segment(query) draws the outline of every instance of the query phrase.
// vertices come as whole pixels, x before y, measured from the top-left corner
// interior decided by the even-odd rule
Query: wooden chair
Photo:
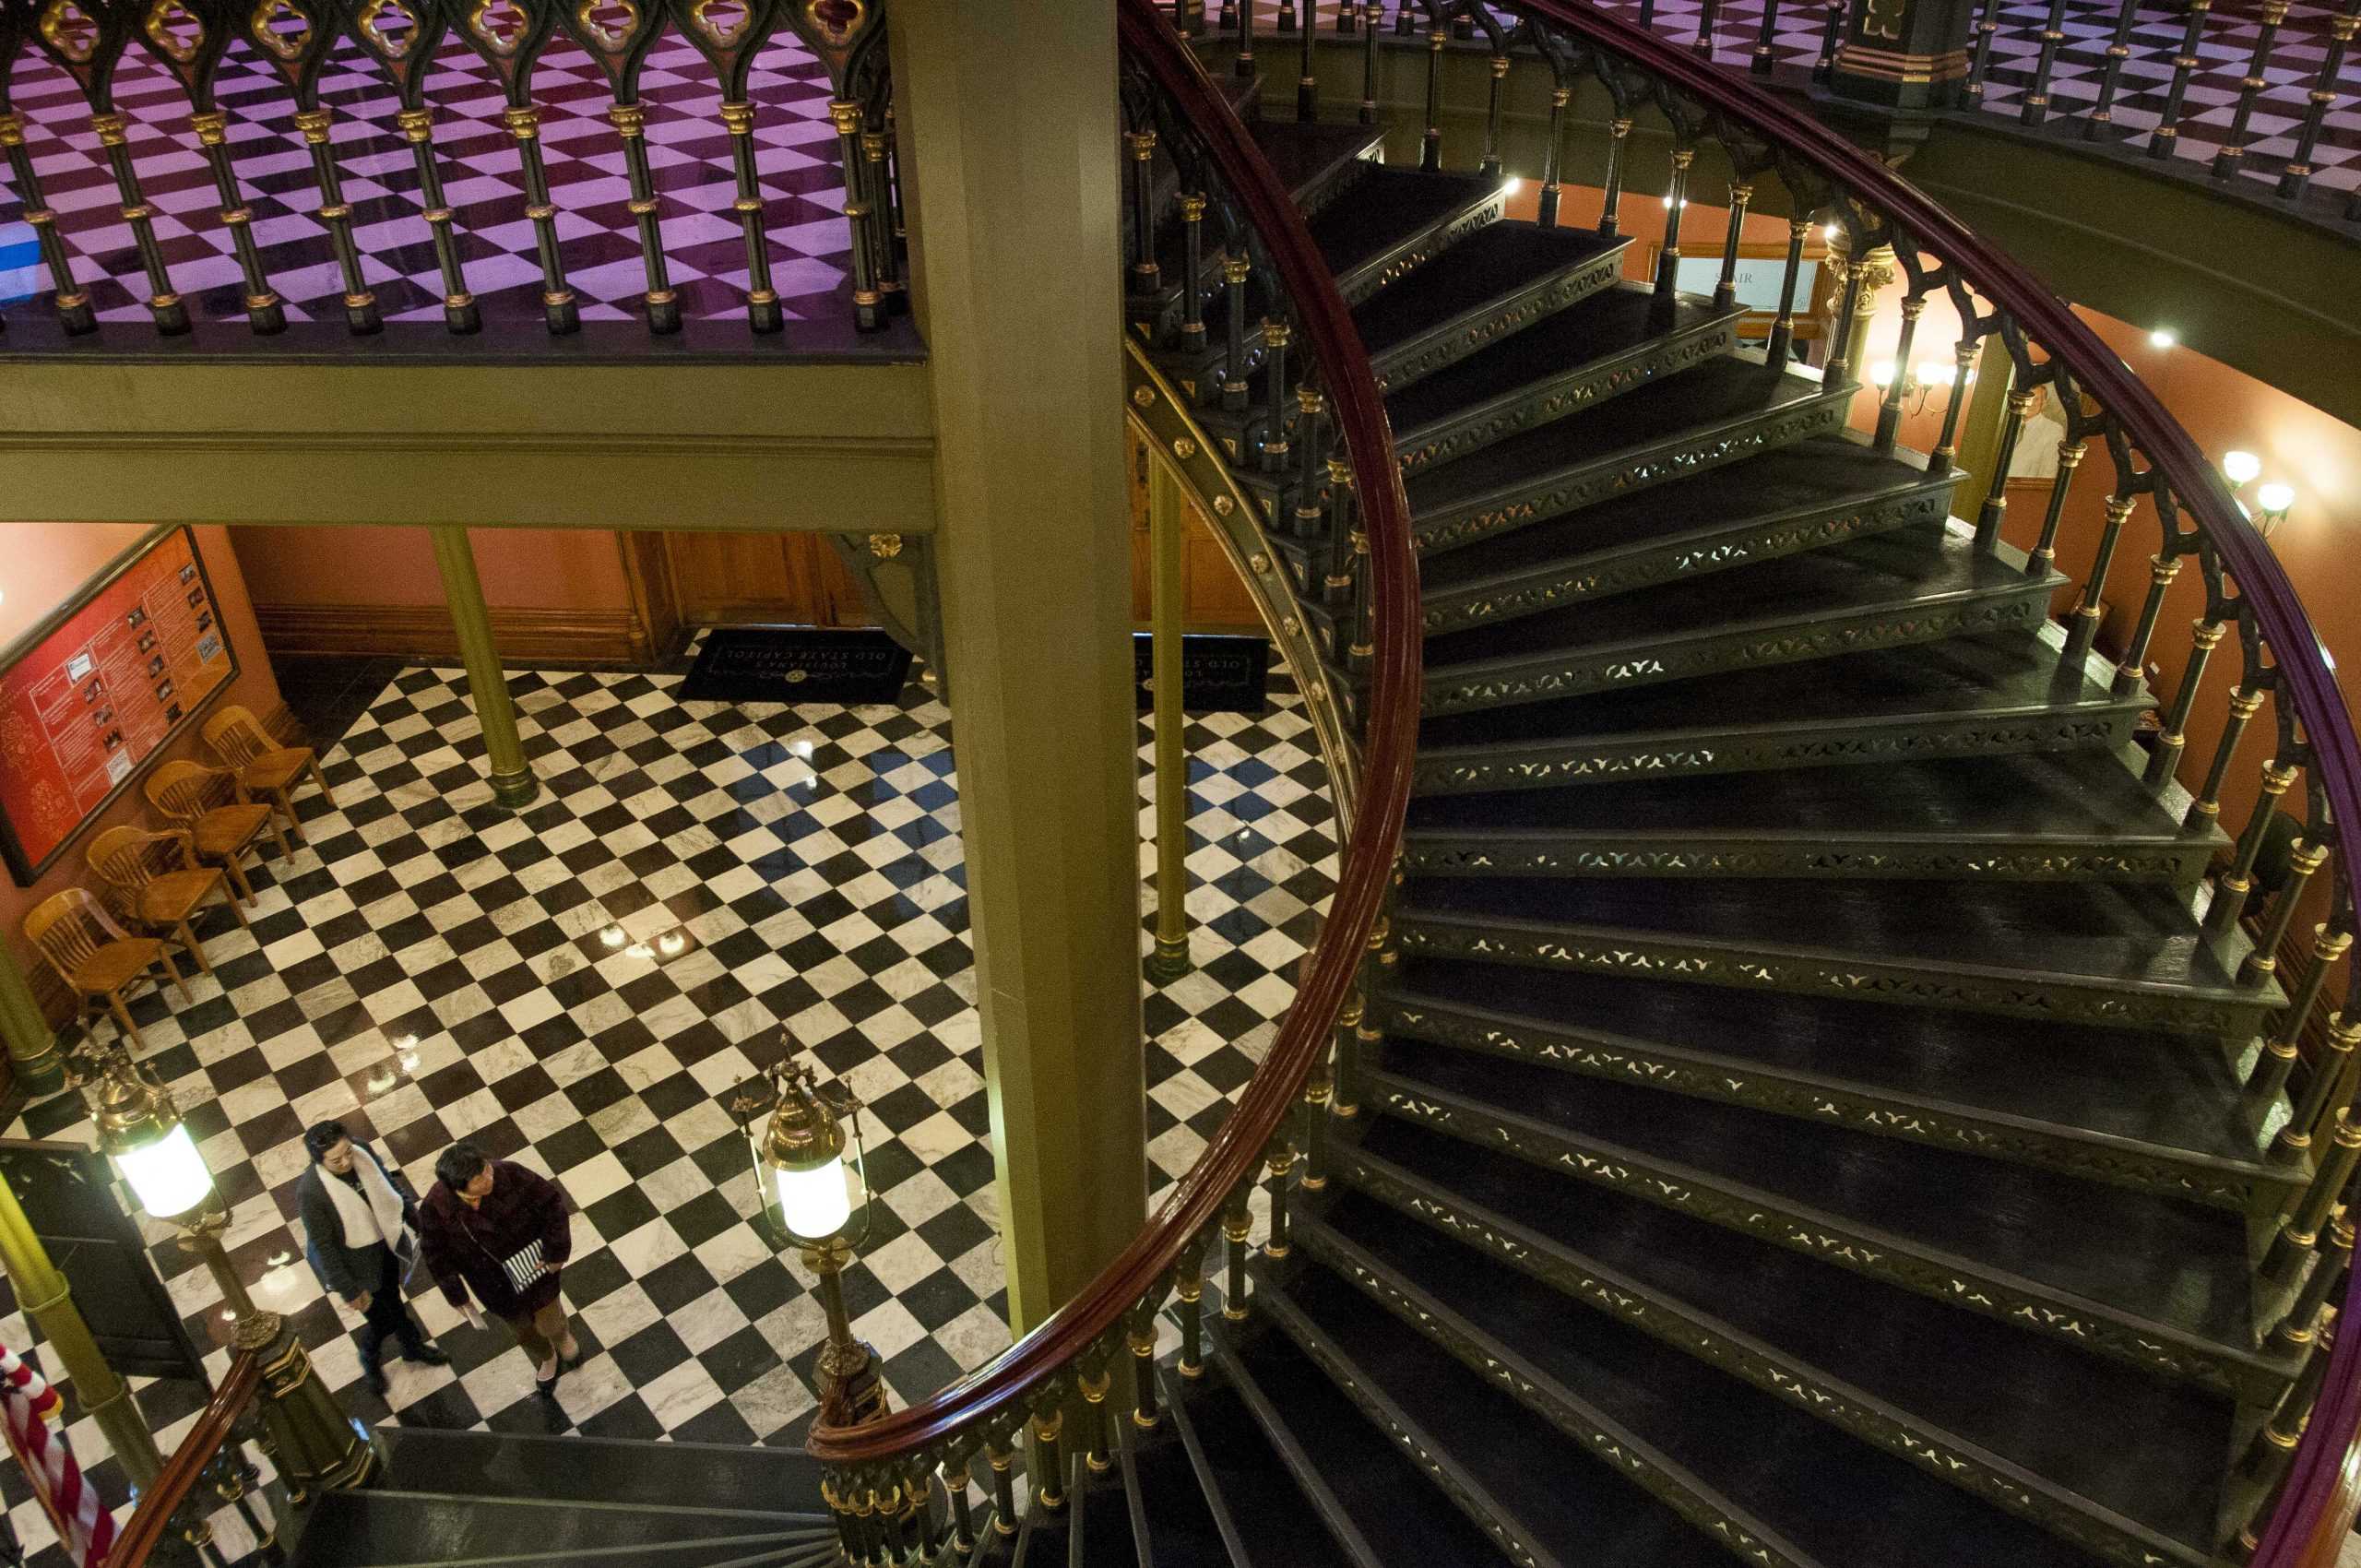
[[[167,761],[147,778],[144,788],[148,802],[161,815],[189,832],[197,859],[222,868],[250,903],[255,896],[239,860],[267,831],[275,838],[282,857],[291,858],[292,850],[269,804],[249,802],[235,774],[225,768],[208,768],[191,761]]]
[[[25,934],[77,996],[79,1016],[86,1017],[101,1005],[112,1014],[138,1051],[146,1045],[125,1003],[125,992],[160,962],[185,1001],[190,999],[185,982],[160,938],[127,934],[89,892],[71,886],[44,900],[24,919]]]
[[[307,772],[332,809],[337,803],[313,748],[278,746],[248,708],[230,704],[218,710],[203,726],[203,740],[227,767],[233,769],[248,793],[269,797],[301,839],[303,834],[291,802],[291,789]]]
[[[156,932],[168,932],[193,955],[203,970],[210,975],[212,968],[191,923],[196,913],[206,901],[219,893],[243,928],[252,929],[220,867],[198,865],[190,833],[178,829],[154,833],[125,825],[99,834],[85,852],[91,870],[114,892],[118,906],[137,924]]]

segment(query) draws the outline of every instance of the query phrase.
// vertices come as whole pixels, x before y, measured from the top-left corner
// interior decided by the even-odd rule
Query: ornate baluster
[[[1571,97],[1571,89],[1559,85],[1553,88],[1542,183],[1538,199],[1537,223],[1544,228],[1556,228],[1561,197],[1562,147],[1565,114]]]
[[[1297,30],[1297,18],[1295,11],[1295,0],[1275,0],[1275,31],[1282,34]],[[1308,8],[1312,0],[1304,0]]]
[[[1489,77],[1484,151],[1479,165],[1479,172],[1485,178],[1497,179],[1502,175],[1503,166],[1501,149],[1505,81],[1512,62],[1505,53],[1492,55],[1489,64]]]
[[[2241,965],[2238,979],[2241,983],[2257,988],[2266,983],[2276,970],[2278,949],[2292,923],[2304,885],[2329,858],[2328,846],[2298,840],[2293,847],[2287,870],[2285,885],[2277,893],[2258,933],[2253,947]]]
[[[2037,388],[2011,393],[1995,452],[1993,471],[1978,517],[1976,531],[1976,547],[1988,552],[1998,542],[2007,506],[2006,486],[2015,447],[2026,420],[2038,405],[2040,394]]]
[[[865,234],[874,211],[866,196],[865,157],[861,149],[862,109],[858,102],[839,96],[829,102],[831,123],[838,137],[840,162],[847,189],[846,213],[852,241],[849,247],[857,327],[872,331],[883,325],[883,291],[875,267],[875,254]],[[750,257],[760,257],[759,270],[750,270],[750,284],[771,297],[767,313],[758,308],[755,293],[750,289],[750,324],[756,332],[777,330],[783,326],[769,280],[766,235],[759,199],[751,208],[745,206],[752,171],[750,141],[749,160],[741,180],[737,208],[746,228]],[[741,117],[750,137],[752,123],[752,105],[740,105],[746,112]],[[730,119],[731,104],[723,103],[724,119]]]
[[[1680,257],[1679,239],[1680,226],[1685,214],[1688,174],[1694,154],[1691,148],[1677,147],[1671,155],[1670,181],[1667,197],[1666,237],[1661,248],[1654,287],[1654,305],[1659,310],[1670,309],[1675,300],[1678,267]]]
[[[1348,608],[1353,588],[1353,538],[1358,532],[1352,473],[1345,460],[1333,457],[1328,460],[1329,516],[1327,520],[1328,564],[1322,587],[1322,600],[1341,616]],[[1341,654],[1342,636],[1331,652]]]
[[[1970,336],[1962,336],[1955,348],[1954,374],[1942,421],[1939,441],[1929,457],[1928,472],[1938,476],[1950,472],[1953,465],[1957,450],[1958,430],[1975,368],[1977,351],[1976,339]]]
[[[1265,348],[1266,386],[1265,414],[1260,451],[1264,471],[1284,471],[1289,449],[1286,417],[1287,387],[1287,352],[1290,340],[1290,328],[1285,320],[1266,317],[1262,327]]]
[[[1773,71],[1775,61],[1774,42],[1776,34],[1777,0],[1762,0],[1760,24],[1750,64],[1750,73],[1766,76]]]
[[[1327,512],[1319,489],[1319,481],[1326,468],[1329,441],[1324,416],[1326,408],[1323,394],[1307,383],[1298,387],[1298,445],[1299,463],[1293,530],[1298,537],[1308,540],[1317,538]]]
[[[1765,360],[1770,366],[1785,366],[1789,361],[1794,334],[1795,306],[1805,244],[1813,225],[1808,214],[1792,220],[1778,309],[1766,339]]]
[[[1358,112],[1358,123],[1368,125],[1375,122],[1379,32],[1383,8],[1373,0],[1366,8],[1362,54],[1362,90]]]
[[[545,324],[552,335],[568,335],[580,328],[579,302],[568,283],[556,229],[556,217],[540,139],[540,112],[531,95],[531,73],[554,28],[559,0],[457,0],[457,32],[500,78],[505,101],[501,119],[516,145],[526,194],[525,212],[533,228],[542,280],[541,299]]]
[[[2279,799],[2285,794],[2296,777],[2296,768],[2282,760],[2265,766],[2259,790],[2259,796],[2247,826],[2235,848],[2231,868],[2217,880],[2204,922],[2207,935],[2217,940],[2235,929],[2252,888],[2254,869]]]
[[[363,0],[348,11],[350,36],[386,72],[397,96],[397,125],[409,144],[420,187],[420,196],[442,279],[445,325],[455,334],[470,334],[481,329],[481,310],[468,288],[453,230],[455,216],[445,197],[433,143],[433,113],[422,101],[424,80],[449,23],[445,0]]]
[[[2247,150],[2246,142],[2257,100],[2268,82],[2266,72],[2278,30],[2289,10],[2287,0],[2265,0],[2260,10],[2257,38],[2228,134],[2213,160],[2209,173],[2216,180],[2227,180],[2236,173]]]
[[[713,66],[722,92],[722,119],[731,133],[739,194],[734,203],[749,248],[749,323],[756,333],[778,330],[784,317],[771,283],[767,240],[751,135],[755,110],[744,98],[751,62],[783,21],[825,66],[831,85],[830,121],[837,135],[852,257],[856,328],[865,331],[882,329],[890,304],[899,304],[898,213],[888,187],[896,174],[888,164],[892,114],[884,55],[884,7],[872,5],[782,5],[779,0],[738,0],[718,8],[707,0],[669,0],[675,24]],[[872,145],[865,138],[864,117],[884,126],[885,141]],[[722,25],[741,6],[735,25]]]
[[[822,1494],[836,1526],[845,1562],[851,1563],[860,1563],[865,1551],[853,1507],[845,1491],[843,1479],[833,1473],[826,1473],[822,1478]]]
[[[1355,0],[1340,0],[1333,24],[1335,32],[1340,36],[1350,35],[1357,31],[1358,15]]]
[[[1132,1416],[1134,1427],[1143,1431],[1156,1430],[1160,1420],[1155,1369],[1156,1337],[1154,1311],[1136,1313],[1126,1334],[1126,1347],[1133,1358],[1133,1374],[1138,1400]]]
[[[1184,1379],[1194,1381],[1203,1376],[1203,1288],[1204,1240],[1200,1238],[1184,1250],[1179,1261],[1174,1291],[1178,1301],[1181,1342],[1177,1369]]]
[[[2312,1352],[2265,1425],[2258,1431],[2237,1467],[2237,1475],[2249,1482],[2261,1484],[2275,1493],[2284,1481],[2305,1426],[2326,1380],[2335,1330],[2335,1315],[2332,1310],[2323,1313],[2312,1338]],[[2260,1546],[2259,1534],[2251,1524],[2241,1531],[2240,1541],[2249,1554]],[[2270,1515],[2258,1512],[2256,1523]],[[2326,1269],[2328,1259],[2322,1258],[2321,1268]]]
[[[2144,771],[2144,781],[2151,790],[2157,790],[2176,775],[2178,759],[2186,745],[2186,728],[2207,662],[2225,633],[2224,624],[2201,619],[2192,623],[2192,643],[2178,690],[2164,719],[2163,727]]]
[[[2060,46],[2064,39],[2063,25],[2066,10],[2066,0],[2051,0],[2040,36],[2041,43],[2035,65],[2035,77],[2022,103],[2020,113],[2021,124],[2030,126],[2042,124],[2047,114],[2051,79]]]
[[[1373,662],[1373,590],[1371,553],[1366,530],[1357,528],[1352,534],[1354,593],[1351,640],[1347,654],[1347,670],[1356,676],[1366,674]]]
[[[2119,0],[2113,38],[2107,49],[2095,103],[2083,124],[2082,134],[2085,140],[2101,140],[2112,121],[2112,107],[2119,87],[2124,61],[2129,57],[2130,39],[2139,12],[2140,0]]]
[[[1110,1468],[1113,1433],[1108,1402],[1112,1377],[1104,1364],[1078,1372],[1077,1384],[1085,1402],[1084,1463],[1091,1473],[1103,1474]]]
[[[1842,258],[1831,254],[1829,264],[1841,268],[1842,291],[1832,328],[1830,351],[1822,368],[1822,385],[1832,387],[1846,385],[1850,369],[1846,359],[1852,326],[1857,317],[1868,271],[1867,258],[1871,249],[1865,236],[1847,232],[1847,252]]]
[[[994,1433],[985,1437],[985,1452],[991,1482],[993,1531],[998,1537],[1012,1538],[1018,1533],[1020,1521],[1015,1500],[1013,1472],[1014,1454],[1007,1434]]]
[[[1618,233],[1619,216],[1623,180],[1623,162],[1632,122],[1630,118],[1619,116],[1609,122],[1608,162],[1603,181],[1602,214],[1596,230],[1603,238],[1615,238]]]
[[[2293,1212],[2284,1218],[2264,1262],[2263,1275],[2272,1284],[2283,1288],[2292,1284],[2319,1241],[2319,1230],[2337,1197],[2343,1192],[2361,1156],[2361,1128],[2349,1107],[2337,1111],[2332,1133],[2311,1182]]]
[[[2282,1014],[2248,1084],[2250,1110],[2260,1122],[2284,1086],[2298,1058],[2300,1035],[2325,987],[2329,973],[2353,944],[2351,932],[2325,923],[2316,926],[2312,963]],[[2303,1097],[2275,1138],[2274,1152],[2290,1159],[2300,1158],[2310,1146],[2314,1130],[2323,1120],[2345,1079],[2361,1030],[2344,1031],[2331,1028],[2327,1047],[2314,1065]],[[2292,915],[2294,904],[2283,897],[2281,903]],[[2266,951],[2258,944],[2257,955]]]
[[[881,298],[881,310],[889,315],[907,310],[893,224],[893,183],[888,163],[889,137],[884,129],[864,128],[861,138],[866,175],[864,219],[853,232],[856,242],[865,240],[872,253],[872,268]],[[865,128],[882,125],[886,111],[873,102],[865,111]]]
[[[270,284],[251,232],[252,218],[229,150],[228,116],[217,104],[213,91],[219,65],[238,24],[236,10],[223,0],[146,0],[136,32],[138,39],[180,84],[191,105],[191,125],[199,140],[214,184],[219,218],[231,241],[244,283],[243,303],[252,329],[259,335],[276,334],[285,328],[284,303]]]
[[[317,215],[327,228],[344,286],[343,303],[350,329],[356,335],[372,335],[383,327],[379,308],[365,278],[354,235],[351,210],[343,192],[339,167],[331,148],[333,114],[319,103],[318,82],[337,30],[333,10],[322,0],[266,0],[244,17],[247,38],[289,88],[298,108],[293,120],[308,147],[321,203]]]
[[[2172,61],[2175,69],[2158,126],[2153,130],[2146,152],[2149,157],[2161,160],[2172,156],[2178,133],[2178,125],[2190,77],[2200,61],[2197,49],[2212,0],[2187,0],[2186,29],[2182,46]]]
[[[153,226],[154,209],[148,205],[130,150],[128,124],[116,108],[113,92],[113,77],[129,42],[128,13],[121,6],[90,1],[87,7],[74,0],[47,0],[39,8],[30,37],[42,53],[71,77],[90,110],[89,126],[99,138],[116,190],[119,210],[129,229],[148,283],[148,304],[155,327],[160,335],[178,336],[192,330],[187,304],[174,288]],[[28,188],[27,205],[36,205]]]
[[[1251,1253],[1251,1214],[1248,1198],[1252,1181],[1251,1173],[1236,1187],[1224,1212],[1222,1226],[1227,1255],[1227,1277],[1223,1314],[1227,1321],[1243,1321],[1248,1314],[1247,1266]]]
[[[884,111],[887,159],[886,171],[886,190],[891,266],[886,281],[888,291],[904,291],[900,304],[908,306],[902,270],[907,262],[908,236],[895,106],[889,98]]]
[[[1133,294],[1153,295],[1161,288],[1160,267],[1156,256],[1154,192],[1154,158],[1157,143],[1157,132],[1150,130],[1123,133],[1128,152],[1133,236],[1130,284]]]
[[[2152,581],[2133,635],[2115,674],[2113,688],[2116,696],[2127,695],[2138,688],[2144,676],[2145,654],[2155,627],[2166,591],[2179,571],[2179,559],[2160,554],[2152,558]]]
[[[1655,0],[1640,0],[1638,24],[1643,30],[1654,30]]]
[[[1335,1027],[1333,1048],[1336,1082],[1333,1113],[1343,1120],[1357,1119],[1360,1087],[1358,1052],[1360,1029],[1366,1016],[1366,1004],[1362,991],[1357,989],[1349,992]]]
[[[1739,249],[1745,216],[1751,196],[1750,184],[1736,183],[1729,187],[1729,208],[1721,268],[1713,298],[1715,310],[1729,310],[1735,308],[1736,279]]]
[[[1183,225],[1183,258],[1181,347],[1192,354],[1203,350],[1207,333],[1203,317],[1203,220],[1208,200],[1203,194],[1184,194],[1178,199]]]
[[[1033,1500],[1037,1507],[1053,1514],[1064,1506],[1066,1476],[1062,1443],[1063,1410],[1053,1410],[1035,1416],[1032,1426],[1036,1463]]]
[[[1225,258],[1224,274],[1228,291],[1227,354],[1221,375],[1220,400],[1223,410],[1239,414],[1246,410],[1250,390],[1245,345],[1245,285],[1252,274],[1252,264],[1243,254],[1243,240],[1239,241],[1239,252]]]
[[[2293,200],[2303,195],[2316,171],[2312,161],[2324,129],[2326,115],[2336,101],[2343,65],[2361,18],[2354,0],[2349,0],[2331,21],[2328,45],[2308,99],[2307,113],[2293,153],[2277,184],[2276,193],[2281,199]]]
[[[1993,43],[1999,26],[1999,16],[2001,0],[1984,0],[1975,33],[1976,37],[1964,89],[1966,106],[1972,109],[1981,109]]]
[[[1326,1188],[1326,1122],[1335,1093],[1334,1065],[1329,1051],[1322,1051],[1307,1075],[1302,1107],[1303,1170],[1299,1182],[1305,1192],[1317,1193]]]
[[[2286,1352],[2305,1352],[2314,1344],[2331,1297],[2348,1274],[2354,1258],[2355,1236],[2349,1193],[2345,1203],[2339,1205],[2330,1224],[2330,1243],[2272,1336],[2272,1345]]]
[[[2080,463],[2088,450],[2085,441],[2069,439],[2061,440],[2057,449],[2058,471],[2050,492],[2038,542],[2027,558],[2026,572],[2031,576],[2044,576],[2054,564],[2056,540],[2059,530],[2066,501]]]
[[[1828,0],[1822,35],[1821,52],[1812,71],[1812,81],[1825,84],[1832,77],[1845,15],[1845,0]]]
[[[45,267],[50,275],[60,327],[69,335],[81,335],[96,329],[95,310],[76,279],[69,252],[56,231],[54,212],[48,207],[24,137],[23,121],[11,103],[10,84],[19,52],[26,46],[30,31],[29,10],[0,4],[0,157],[4,155],[28,225],[32,229]]]
[[[1699,9],[1697,32],[1691,45],[1692,52],[1699,55],[1710,58],[1714,48],[1714,30],[1717,19],[1718,0],[1702,0]]]
[[[1908,380],[1916,327],[1925,307],[1925,296],[1915,289],[1906,293],[1900,309],[1900,326],[1893,354],[1894,372],[1884,389],[1873,436],[1873,444],[1879,451],[1892,451],[1902,416],[1904,382]]]
[[[1299,68],[1296,100],[1298,120],[1310,122],[1317,118],[1318,86],[1315,64],[1315,34],[1313,0],[1305,0],[1306,13],[1299,33]],[[1340,16],[1349,11],[1352,0],[1339,0]]]
[[[972,1558],[979,1543],[970,1495],[971,1479],[971,1459],[967,1452],[962,1451],[955,1462],[944,1468],[943,1477],[950,1505],[952,1529],[950,1542],[954,1562],[964,1564]]]
[[[2224,731],[2206,776],[2185,817],[2184,826],[2193,828],[2218,815],[2220,795],[2232,757],[2245,728],[2262,705],[2265,691],[2260,685],[2254,689],[2237,688],[2231,693]]]
[[[1235,9],[1237,20],[1237,39],[1238,48],[1234,65],[1234,74],[1242,78],[1252,77],[1256,73],[1253,57],[1254,27],[1252,0],[1228,0],[1228,5]]]
[[[1422,170],[1432,172],[1441,169],[1440,152],[1442,132],[1440,124],[1442,55],[1448,35],[1443,28],[1437,26],[1430,30],[1424,126],[1419,165]]]
[[[1271,1213],[1269,1232],[1264,1249],[1265,1255],[1275,1259],[1286,1258],[1290,1249],[1288,1229],[1288,1181],[1296,1160],[1296,1153],[1283,1133],[1274,1143],[1268,1158],[1266,1170]]]

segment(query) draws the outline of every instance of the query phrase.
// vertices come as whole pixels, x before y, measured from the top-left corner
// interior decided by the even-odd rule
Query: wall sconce
[[[2160,327],[2152,330],[2148,338],[2151,347],[2161,350],[2172,349],[2178,344],[2177,333],[2169,327]]]
[[[2242,487],[2255,480],[2260,472],[2260,459],[2254,454],[2241,450],[2231,450],[2224,454],[2220,463],[2221,470],[2234,490]]]
[[[2267,539],[2284,518],[2295,498],[2293,488],[2282,481],[2262,484],[2256,493],[2257,522],[2260,530]]]
[[[2238,497],[2239,509],[2267,539],[2284,519],[2296,498],[2293,487],[2278,481],[2260,484],[2255,491],[2252,505]],[[2262,460],[2255,454],[2241,449],[2224,452],[2218,467],[2235,497],[2260,476]]]
[[[1944,410],[1948,410],[1948,396],[1956,391],[1960,382],[1960,370],[1954,360],[1928,358],[1904,374],[1901,392],[1904,410],[1914,415],[1925,410],[1937,389],[1947,395]],[[1899,367],[1891,359],[1873,362],[1869,369],[1869,378],[1881,396],[1891,389]],[[1966,375],[1972,384],[1975,373],[1972,365]]]

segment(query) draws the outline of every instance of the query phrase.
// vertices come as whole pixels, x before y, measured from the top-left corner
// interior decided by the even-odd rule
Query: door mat
[[[1234,712],[1260,717],[1265,710],[1270,647],[1266,636],[1188,634],[1181,638],[1183,709],[1190,712]],[[1134,634],[1134,661],[1137,709],[1143,713],[1152,709],[1152,634],[1141,632]]]
[[[879,704],[897,702],[912,661],[912,654],[881,631],[802,628],[725,628],[710,632],[679,694],[683,699],[786,704]]]

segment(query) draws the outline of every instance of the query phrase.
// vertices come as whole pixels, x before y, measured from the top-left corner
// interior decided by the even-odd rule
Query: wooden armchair
[[[234,772],[185,761],[166,762],[147,778],[144,788],[149,802],[162,816],[189,832],[195,854],[202,861],[220,866],[249,902],[254,896],[240,860],[268,831],[283,857],[291,858],[292,850],[269,804],[249,802]]]
[[[146,1045],[126,1004],[125,992],[160,961],[184,1000],[191,999],[183,977],[160,938],[130,935],[109,916],[101,902],[85,889],[71,886],[44,900],[24,919],[26,936],[78,997],[79,1016],[86,1017],[101,1007],[110,1012],[138,1051]]]
[[[218,710],[203,726],[203,739],[225,766],[234,770],[248,794],[268,797],[301,839],[302,833],[291,802],[291,790],[307,772],[331,808],[337,803],[312,747],[286,747],[276,744],[249,708],[230,704]]]
[[[243,927],[252,928],[221,868],[198,864],[190,833],[183,829],[151,832],[126,826],[109,829],[97,836],[85,853],[90,868],[115,894],[117,904],[136,923],[156,932],[168,932],[195,956],[202,970],[213,972],[191,921],[205,901],[219,894]]]

